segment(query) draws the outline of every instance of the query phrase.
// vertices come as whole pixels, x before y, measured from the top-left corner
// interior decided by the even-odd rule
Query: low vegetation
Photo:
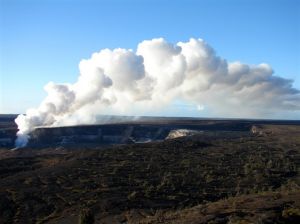
[[[265,125],[257,128],[261,131],[254,134],[243,135],[231,134],[210,133],[150,143],[112,146],[104,148],[49,148],[40,150],[25,149],[21,152],[5,153],[0,162],[0,223],[229,223],[299,223],[300,212],[300,181],[299,177],[300,126],[283,126]]]

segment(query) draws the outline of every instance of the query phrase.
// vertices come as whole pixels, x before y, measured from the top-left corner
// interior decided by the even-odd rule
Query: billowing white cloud
[[[169,43],[162,38],[142,41],[138,46],[136,52],[125,49],[105,49],[93,54],[91,58],[82,60],[79,64],[80,75],[74,84],[57,84],[50,82],[44,87],[48,94],[38,108],[28,109],[25,115],[20,115],[16,120],[19,130],[16,145],[21,146],[26,145],[29,133],[35,128],[41,126],[48,126],[71,125],[83,123],[90,123],[95,121],[95,115],[108,112],[120,114],[130,114],[137,111],[143,112],[157,110],[166,106],[176,100],[185,101],[195,105],[198,110],[209,109],[213,116],[248,117],[275,117],[285,111],[300,111],[300,91],[292,86],[294,81],[275,76],[271,67],[267,64],[249,65],[238,62],[230,63],[215,54],[214,49],[201,39],[191,39],[187,42],[180,42],[176,44]]]

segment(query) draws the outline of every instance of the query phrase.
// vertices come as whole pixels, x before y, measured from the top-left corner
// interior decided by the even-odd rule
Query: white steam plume
[[[93,54],[90,59],[82,60],[79,65],[80,75],[76,83],[72,84],[57,84],[50,82],[45,86],[48,96],[43,100],[38,108],[26,110],[26,115],[20,115],[15,119],[19,129],[17,136],[16,145],[20,147],[27,145],[28,135],[34,128],[41,126],[58,126],[93,122],[96,114],[106,113],[108,110],[119,113],[129,113],[135,110],[141,111],[154,110],[169,104],[176,99],[187,101],[196,105],[201,105],[198,109],[208,108],[214,115],[244,117],[260,117],[270,113],[285,111],[300,111],[300,91],[292,87],[293,81],[273,75],[273,69],[267,64],[249,65],[238,62],[229,63],[217,55],[213,49],[207,43],[200,39],[191,39],[187,42],[180,42],[176,44],[168,43],[162,38],[143,41],[138,45],[137,51],[122,49],[109,50],[105,49]]]

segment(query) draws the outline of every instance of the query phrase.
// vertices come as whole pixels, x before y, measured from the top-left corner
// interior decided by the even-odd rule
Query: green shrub
[[[300,219],[300,209],[298,208],[287,208],[282,211],[282,217],[287,220],[291,222],[289,223],[299,223]]]
[[[93,224],[94,222],[94,216],[90,209],[82,209],[80,213],[79,222],[79,224]]]

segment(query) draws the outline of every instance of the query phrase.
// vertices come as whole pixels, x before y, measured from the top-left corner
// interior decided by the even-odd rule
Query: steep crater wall
[[[187,133],[197,134],[205,132],[232,131],[239,131],[249,132],[251,126],[247,123],[225,122],[191,122],[187,121],[185,122],[179,121],[181,122],[169,122],[153,123],[149,122],[141,123],[112,124],[96,125],[75,126],[65,127],[47,127],[35,129],[30,135],[30,140],[28,146],[53,145],[62,145],[84,143],[111,144],[118,144],[139,143],[162,140],[176,137],[185,136],[185,133],[182,135],[177,135],[173,133],[178,133],[183,131]]]

